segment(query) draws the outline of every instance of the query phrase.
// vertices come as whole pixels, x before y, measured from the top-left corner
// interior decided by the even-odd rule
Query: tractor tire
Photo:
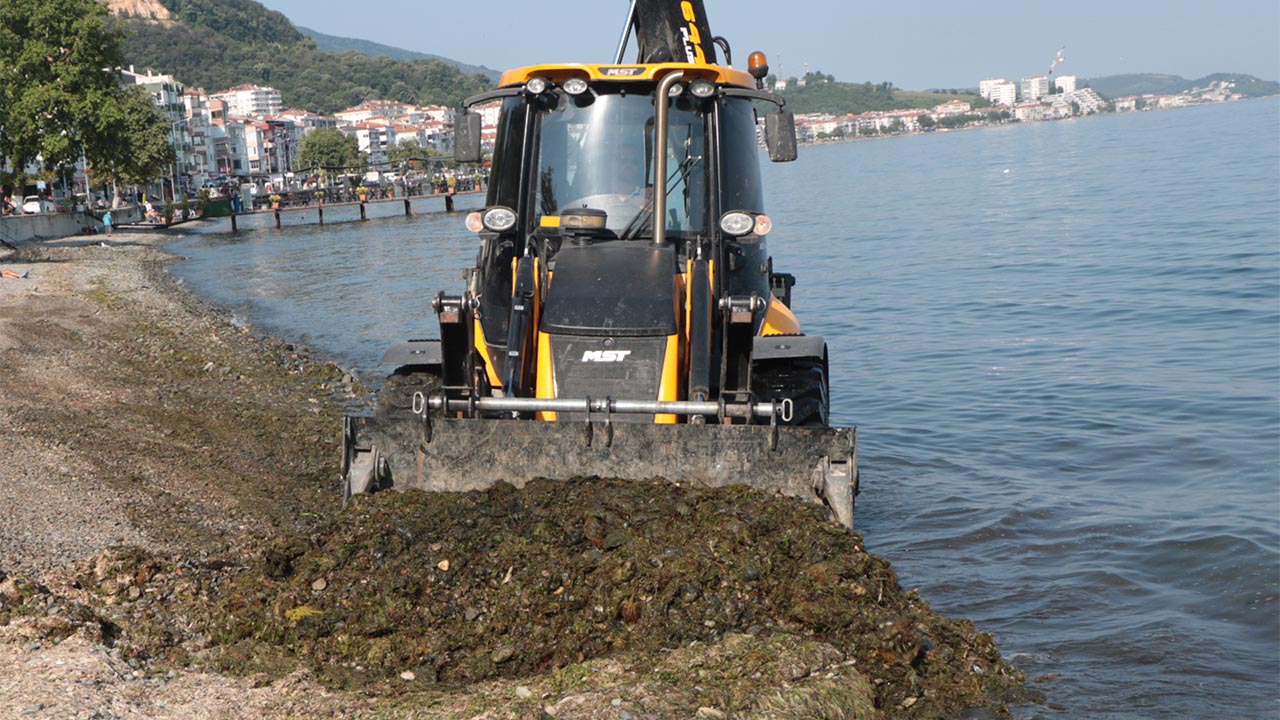
[[[413,416],[413,399],[416,393],[421,392],[425,397],[442,386],[441,377],[435,373],[418,369],[402,368],[390,375],[377,395],[375,417],[382,419]]]
[[[810,426],[827,427],[829,418],[829,395],[828,382],[822,361],[813,358],[763,362],[752,369],[752,389],[756,396],[763,400],[773,400],[792,399],[793,411],[791,419],[780,424],[792,426]]]

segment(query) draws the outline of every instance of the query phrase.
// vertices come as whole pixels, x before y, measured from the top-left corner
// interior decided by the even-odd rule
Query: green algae
[[[740,487],[706,490],[668,484],[585,479],[567,482],[537,480],[518,490],[508,485],[466,494],[391,493],[355,498],[347,511],[305,538],[284,538],[264,550],[253,570],[229,581],[208,631],[233,659],[221,666],[256,673],[273,671],[262,658],[293,658],[334,688],[389,687],[407,670],[420,682],[459,686],[492,680],[553,676],[559,692],[570,692],[589,675],[584,665],[603,658],[650,658],[648,683],[675,689],[687,681],[690,661],[665,665],[655,659],[694,647],[719,648],[734,661],[718,664],[704,654],[700,701],[743,712],[734,698],[751,697],[757,710],[771,702],[798,717],[826,706],[856,709],[864,701],[881,713],[940,718],[985,703],[1022,685],[1022,676],[1002,660],[992,639],[969,624],[940,617],[913,593],[903,591],[887,562],[866,552],[858,535],[827,523],[819,508]],[[784,684],[815,675],[815,666],[832,675],[824,683],[810,682],[802,694],[782,692]]]

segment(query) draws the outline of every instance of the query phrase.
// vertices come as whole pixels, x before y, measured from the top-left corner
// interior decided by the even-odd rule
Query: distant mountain
[[[464,98],[492,86],[493,81],[488,73],[469,73],[441,59],[399,60],[350,52],[339,54],[322,50],[279,12],[271,11],[253,0],[108,0],[127,33],[122,47],[126,63],[143,69],[172,74],[183,84],[213,92],[249,82],[274,87],[282,92],[284,105],[328,114],[369,100],[382,99],[417,104],[458,105]]]
[[[1280,94],[1280,83],[1272,81],[1265,81],[1247,74],[1217,73],[1193,80],[1189,80],[1177,75],[1157,74],[1125,74],[1086,79],[1084,83],[1109,99],[1144,94],[1177,94],[1198,87],[1205,87],[1216,81],[1233,81],[1238,92],[1251,97],[1257,97]]]
[[[482,66],[469,65],[445,57],[394,47],[363,39],[341,37],[325,34],[315,30],[300,26],[296,26],[301,33],[314,41],[318,49],[322,51],[338,53],[353,52],[371,57],[387,57],[398,60],[410,61],[415,60],[437,60],[452,66],[469,75],[484,75],[496,83],[501,72]]]

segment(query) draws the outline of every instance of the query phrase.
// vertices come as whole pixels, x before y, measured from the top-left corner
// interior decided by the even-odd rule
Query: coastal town
[[[171,207],[164,215],[156,205],[149,210],[150,219],[167,222],[196,211],[190,208],[224,196],[236,212],[324,199],[352,201],[371,197],[396,197],[483,187],[485,168],[458,168],[451,160],[456,109],[443,105],[417,105],[389,100],[372,100],[329,114],[286,106],[280,89],[251,83],[213,91],[187,86],[174,75],[130,68],[117,70],[122,85],[143,87],[162,117],[174,158],[166,174],[144,187],[133,187],[124,201],[144,204],[150,196]],[[870,111],[857,114],[799,113],[795,116],[798,142],[809,144],[1007,124],[1060,120],[1112,112],[1136,112],[1238,100],[1246,97],[1227,79],[1176,94],[1145,94],[1108,99],[1073,75],[1048,74],[1011,81],[997,76],[979,81],[977,98],[970,94],[929,107]],[[14,198],[0,199],[3,214],[34,214],[86,206],[102,208],[122,201],[93,191],[82,160],[58,184],[35,180]],[[298,157],[308,135],[317,130],[335,131],[354,139],[361,158],[349,167],[322,169]],[[482,146],[491,150],[497,130],[498,104],[494,102],[473,108],[482,117]],[[820,73],[800,78],[770,78],[771,90],[783,96],[810,83],[833,81]],[[39,176],[39,167],[33,164],[25,173],[30,179]]]
[[[928,108],[870,112],[837,116],[829,114],[797,114],[797,129],[800,141],[810,143],[846,140],[876,136],[908,134],[950,129],[1015,123],[1060,120],[1109,112],[1130,112],[1173,108],[1244,99],[1231,81],[1214,81],[1207,86],[1176,94],[1148,94],[1127,96],[1108,100],[1092,88],[1084,86],[1076,75],[1064,75],[1054,78],[1043,75],[1024,78],[1017,82],[999,78],[986,78],[978,84],[980,103],[957,99]]]

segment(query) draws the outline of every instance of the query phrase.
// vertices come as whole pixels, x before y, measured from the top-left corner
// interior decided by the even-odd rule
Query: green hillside
[[[493,82],[497,82],[500,72],[483,66],[469,65],[444,57],[400,48],[362,39],[342,37],[325,34],[309,28],[297,26],[299,31],[314,41],[318,49],[327,52],[341,53],[353,52],[373,57],[387,57],[392,59],[409,61],[416,60],[437,60],[452,66],[469,75],[479,74],[487,77]]]
[[[1125,74],[1091,78],[1083,82],[1107,98],[1114,98],[1145,94],[1177,94],[1198,87],[1203,88],[1216,81],[1234,81],[1239,92],[1251,97],[1257,97],[1280,94],[1280,83],[1272,81],[1265,81],[1247,74],[1215,73],[1192,81],[1177,75],[1159,74]]]
[[[119,18],[127,33],[123,47],[125,62],[136,67],[174,74],[181,83],[213,92],[244,83],[271,85],[281,91],[285,105],[329,114],[368,100],[383,99],[420,104],[458,105],[462,99],[492,85],[488,76],[465,72],[439,59],[396,60],[388,57],[374,57],[350,51],[341,54],[323,51],[281,14],[250,0],[159,0],[180,22],[169,26],[134,18]]]
[[[956,94],[937,92],[914,92],[899,90],[890,83],[857,83],[837,82],[832,76],[819,73],[810,73],[806,78],[806,86],[798,87],[794,80],[790,80],[787,88],[780,93],[786,99],[787,109],[799,113],[859,114],[864,112],[921,108],[930,108],[951,100],[965,100],[977,106],[989,105],[975,94]]]

